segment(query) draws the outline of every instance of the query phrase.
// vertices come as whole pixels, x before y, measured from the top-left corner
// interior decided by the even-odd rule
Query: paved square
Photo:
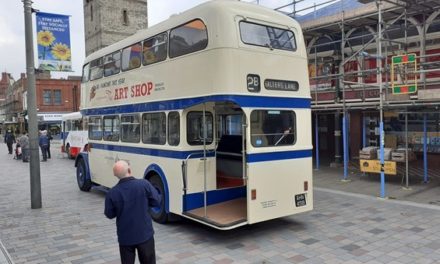
[[[381,199],[360,195],[356,195],[319,188],[315,188],[315,210],[308,213],[265,222],[229,231],[218,231],[200,224],[184,220],[166,225],[154,224],[158,263],[368,263],[440,263],[440,207],[432,205],[422,205],[414,206],[407,203]],[[0,172],[0,239],[16,263],[34,264],[39,263],[120,263],[114,221],[106,219],[103,213],[104,193],[97,191],[86,193],[80,191],[76,183],[74,161],[62,157],[58,150],[60,144],[53,144],[53,158],[46,163],[41,163],[41,174],[43,201],[43,209],[30,210],[29,164],[14,160],[7,153],[5,144],[0,144],[0,158],[2,166]]]

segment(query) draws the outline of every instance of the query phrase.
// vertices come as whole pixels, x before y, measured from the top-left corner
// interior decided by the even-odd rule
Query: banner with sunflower
[[[70,30],[69,25],[69,16],[54,14],[40,12],[36,12],[36,19],[37,40],[39,69],[53,71],[72,71],[71,58]]]

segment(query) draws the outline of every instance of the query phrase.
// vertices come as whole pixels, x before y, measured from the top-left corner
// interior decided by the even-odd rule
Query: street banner
[[[59,71],[72,71],[71,58],[70,30],[69,27],[69,16],[54,14],[40,12],[36,12],[36,20],[37,40],[39,68],[40,70]]]

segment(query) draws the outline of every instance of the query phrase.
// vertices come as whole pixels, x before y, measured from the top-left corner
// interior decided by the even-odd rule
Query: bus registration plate
[[[296,207],[298,207],[305,206],[306,204],[305,194],[297,194],[299,195],[295,195],[295,201]]]

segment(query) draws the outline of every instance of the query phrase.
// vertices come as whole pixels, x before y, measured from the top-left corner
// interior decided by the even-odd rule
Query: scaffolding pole
[[[380,172],[380,182],[381,180],[380,197],[385,199],[385,170],[384,165],[385,167],[384,160],[384,140],[385,136],[384,133],[383,110],[383,95],[382,72],[382,46],[381,42],[382,38],[382,15],[381,4],[382,6],[381,0],[376,0],[378,11],[378,38],[377,36],[378,42],[378,46],[377,51],[378,53],[376,65],[378,70],[379,88],[380,92],[379,93],[380,99],[379,97],[380,103],[379,109],[380,121],[379,127],[380,133],[380,163],[381,167]]]

